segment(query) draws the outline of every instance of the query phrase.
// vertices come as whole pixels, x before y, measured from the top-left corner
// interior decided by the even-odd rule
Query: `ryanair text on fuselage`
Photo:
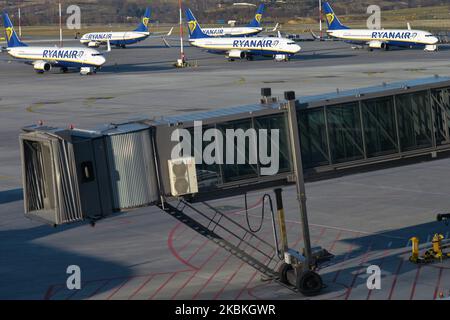
[[[234,40],[233,43],[233,47],[237,48],[248,47],[252,47],[267,48],[276,47],[279,43],[278,39],[274,41],[272,40]]]
[[[72,50],[63,50],[57,49],[59,50],[44,50],[42,56],[44,58],[65,59],[77,59],[81,58],[84,54],[84,51]]]

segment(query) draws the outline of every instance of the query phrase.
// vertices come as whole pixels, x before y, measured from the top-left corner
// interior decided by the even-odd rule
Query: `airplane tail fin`
[[[209,38],[211,36],[206,35],[202,30],[195,17],[190,9],[186,9],[186,14],[190,38],[191,39]]]
[[[7,13],[3,11],[3,17],[4,25],[6,33],[6,37],[7,43],[9,48],[16,47],[22,47],[27,46],[25,43],[21,42],[17,34],[14,29],[14,27]]]
[[[265,8],[264,4],[260,4],[253,20],[246,26],[249,27],[257,28],[261,27],[261,22],[262,18]]]
[[[142,32],[148,32],[149,30],[149,23],[151,15],[151,9],[148,7],[146,10],[141,22],[138,27],[138,28],[133,31]]]
[[[338,30],[349,29],[349,28],[342,24],[339,19],[335,14],[332,8],[328,2],[324,2],[323,5],[323,9],[326,16],[329,31],[330,30]]]

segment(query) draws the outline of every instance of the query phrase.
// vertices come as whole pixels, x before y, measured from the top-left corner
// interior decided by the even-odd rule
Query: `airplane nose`
[[[301,47],[299,45],[295,45],[295,51],[296,49],[295,53],[297,53],[301,51]]]
[[[102,56],[98,56],[98,64],[102,66],[106,63],[106,58]]]

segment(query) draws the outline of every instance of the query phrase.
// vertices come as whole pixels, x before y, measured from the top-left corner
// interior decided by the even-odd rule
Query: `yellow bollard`
[[[439,234],[435,234],[432,240],[433,250],[434,254],[436,259],[441,259],[442,261],[443,256],[442,247],[441,243],[444,238],[443,235]]]
[[[409,240],[412,242],[412,256],[410,257],[410,261],[415,262],[417,262],[419,258],[419,238],[415,237],[414,237]]]

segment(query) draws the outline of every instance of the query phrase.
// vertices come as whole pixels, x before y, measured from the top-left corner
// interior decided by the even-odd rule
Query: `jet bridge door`
[[[25,215],[30,218],[39,220],[56,225],[64,223],[79,221],[83,219],[77,179],[76,169],[73,165],[73,150],[71,145],[54,134],[32,132],[20,135],[20,139],[22,163],[22,170],[24,190],[24,203]]]

